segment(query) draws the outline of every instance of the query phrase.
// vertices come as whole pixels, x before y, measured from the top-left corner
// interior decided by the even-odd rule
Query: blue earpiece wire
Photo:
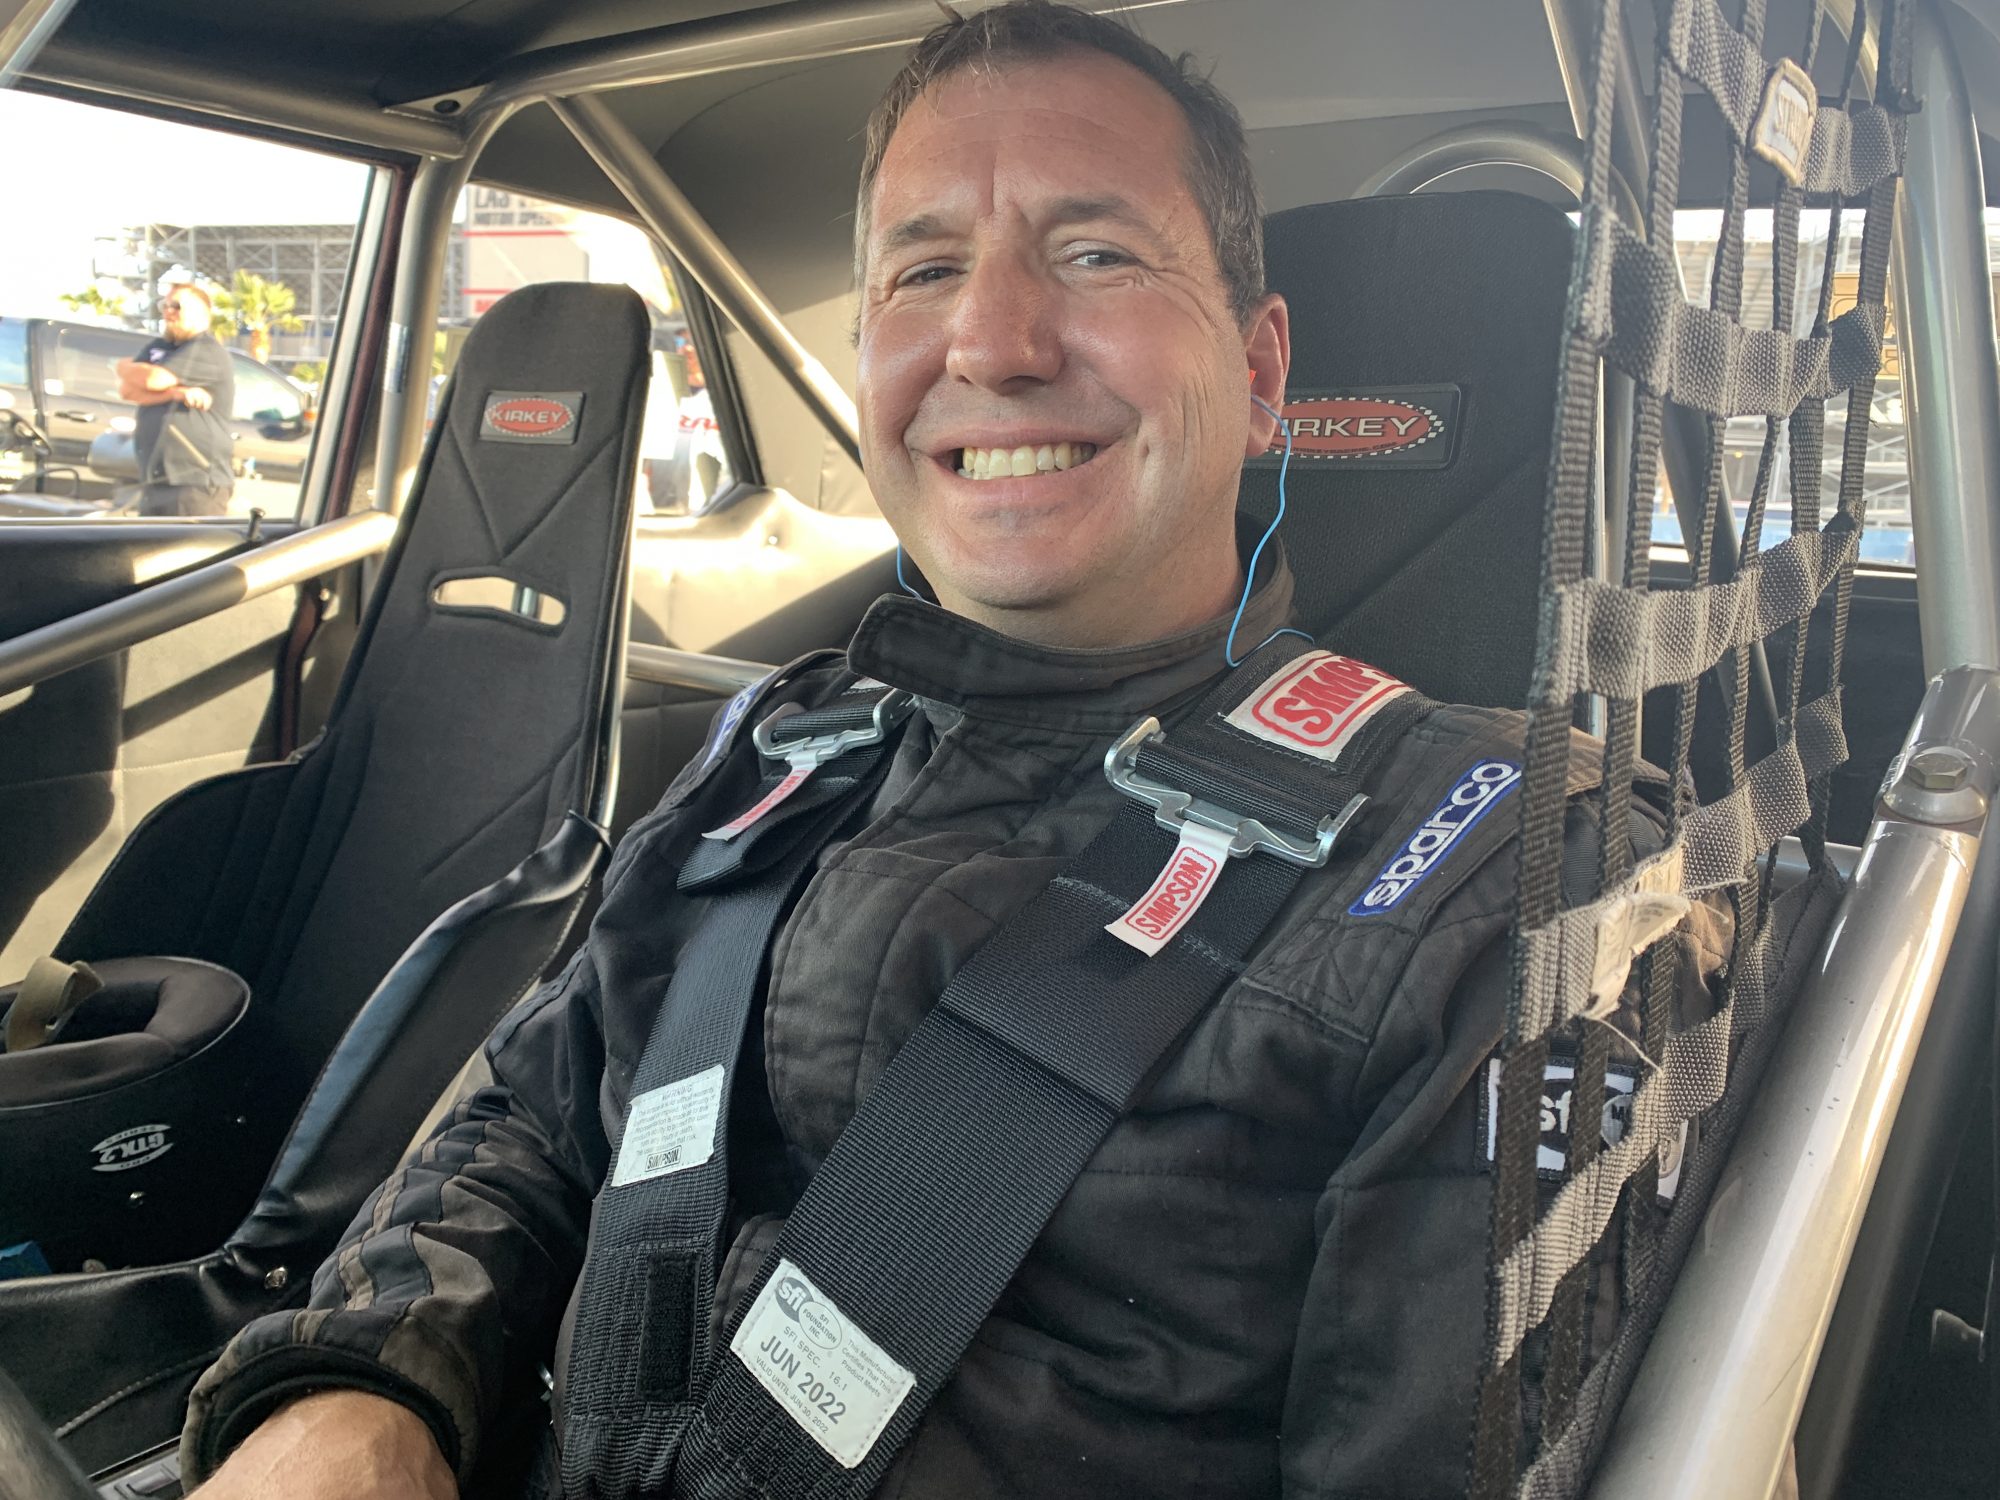
[[[1280,413],[1253,393],[1252,401],[1276,420],[1286,442],[1278,477],[1276,513],[1254,549],[1246,571],[1246,581],[1225,644],[1225,661],[1231,667],[1239,666],[1244,658],[1235,654],[1234,645],[1237,633],[1253,587],[1257,566],[1266,545],[1275,533],[1286,512],[1286,483],[1292,452],[1292,436]],[[1286,634],[1296,635],[1308,640],[1312,639],[1306,632],[1288,627],[1275,631],[1255,648]]]
[[[899,543],[896,550],[896,578],[900,587],[913,598],[923,599],[921,593],[909,584],[904,573],[904,552]]]

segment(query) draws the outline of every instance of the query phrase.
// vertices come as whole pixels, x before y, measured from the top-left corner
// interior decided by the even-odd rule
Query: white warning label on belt
[[[912,1375],[863,1333],[790,1260],[781,1260],[742,1322],[729,1348],[779,1405],[839,1464],[851,1470],[864,1460],[915,1383]]]
[[[1155,954],[1186,926],[1214,887],[1230,855],[1232,836],[1189,821],[1182,825],[1179,843],[1162,872],[1143,896],[1121,917],[1105,926],[1106,931],[1150,957]]]
[[[702,1072],[643,1093],[633,1099],[610,1186],[619,1187],[699,1166],[711,1159],[724,1086],[724,1068],[718,1064]]]

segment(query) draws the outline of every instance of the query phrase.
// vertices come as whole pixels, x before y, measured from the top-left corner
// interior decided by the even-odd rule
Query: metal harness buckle
[[[1141,775],[1136,768],[1138,752],[1147,741],[1166,738],[1157,717],[1142,718],[1109,748],[1104,763],[1105,776],[1116,790],[1154,809],[1157,824],[1176,834],[1188,822],[1228,835],[1230,856],[1242,856],[1261,851],[1313,869],[1326,865],[1341,832],[1368,801],[1366,795],[1354,795],[1339,812],[1322,818],[1310,844],[1277,832],[1257,818],[1243,815]]]
[[[752,733],[753,744],[763,757],[786,761],[793,770],[810,772],[854,749],[883,742],[891,729],[909,715],[917,702],[911,693],[891,689],[876,701],[869,727],[835,731],[780,743],[774,741],[772,730],[782,728],[785,720],[804,711],[798,704],[785,704],[755,726]]]

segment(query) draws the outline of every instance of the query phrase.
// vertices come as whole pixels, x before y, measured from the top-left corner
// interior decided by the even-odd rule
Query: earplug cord
[[[912,597],[923,601],[924,596],[907,581],[904,572],[904,551],[899,542],[896,551],[896,576],[899,586]]]
[[[1265,547],[1277,530],[1286,512],[1286,482],[1292,454],[1292,436],[1281,414],[1253,393],[1250,399],[1277,422],[1279,430],[1284,436],[1285,446],[1278,477],[1276,513],[1254,549],[1246,571],[1245,584],[1225,644],[1225,661],[1231,667],[1239,666],[1244,658],[1235,655],[1235,640],[1251,594],[1258,564]],[[1311,641],[1312,637],[1304,631],[1286,627],[1273,632],[1262,641],[1257,649],[1282,635],[1291,634]]]

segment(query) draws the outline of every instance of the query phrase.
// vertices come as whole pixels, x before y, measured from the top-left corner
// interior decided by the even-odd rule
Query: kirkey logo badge
[[[1466,834],[1520,783],[1520,765],[1494,759],[1477,764],[1462,777],[1420,827],[1414,831],[1378,873],[1368,890],[1348,908],[1351,915],[1359,917],[1378,915],[1394,909],[1436,869]]]
[[[1317,650],[1289,662],[1226,716],[1227,723],[1262,740],[1327,761],[1335,761],[1365,724],[1388,703],[1412,690],[1406,684],[1363,661]]]
[[[575,443],[583,392],[540,392],[496,391],[489,394],[482,412],[480,440],[566,445]]]
[[[1281,412],[1286,431],[1277,432],[1268,450],[1252,462],[1266,468],[1283,459],[1287,431],[1291,440],[1291,457],[1295,463],[1332,463],[1357,468],[1445,468],[1452,462],[1462,394],[1456,385],[1290,392]]]

